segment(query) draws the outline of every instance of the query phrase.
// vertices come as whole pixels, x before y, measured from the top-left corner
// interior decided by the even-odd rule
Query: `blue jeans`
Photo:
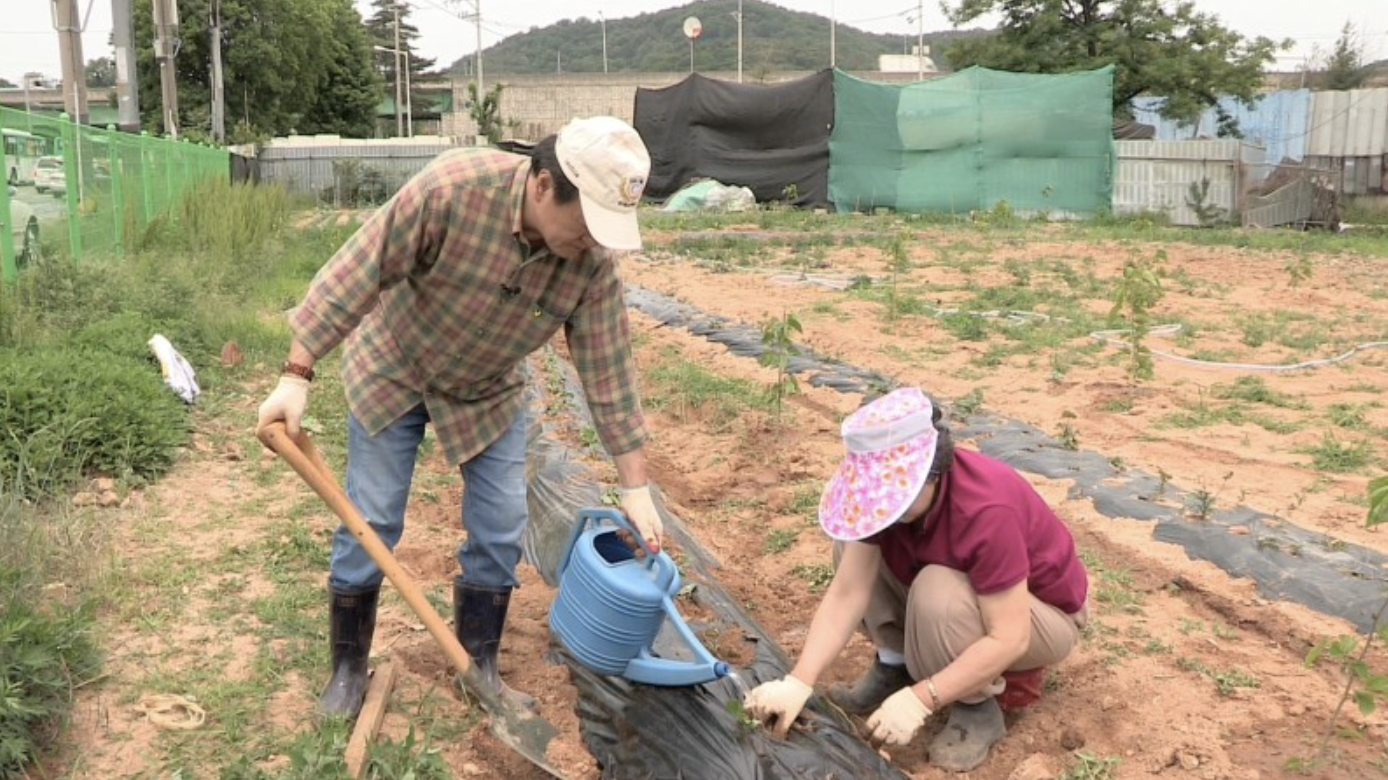
[[[521,556],[521,538],[528,520],[525,469],[526,424],[523,410],[502,437],[461,467],[464,485],[461,515],[467,538],[456,554],[466,583],[485,586],[517,586],[515,570]],[[403,535],[405,511],[420,443],[430,416],[422,403],[373,437],[369,435],[356,418],[349,413],[349,459],[347,475],[347,494],[388,548],[394,550]],[[333,537],[329,584],[334,593],[351,594],[378,588],[384,575],[352,533],[341,525]]]

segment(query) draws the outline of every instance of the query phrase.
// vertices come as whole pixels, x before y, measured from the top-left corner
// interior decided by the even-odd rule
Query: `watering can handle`
[[[619,511],[604,507],[599,508],[585,508],[580,510],[573,531],[558,568],[558,574],[561,578],[570,561],[574,549],[581,535],[591,522],[606,520],[631,533],[643,549],[647,549],[645,540],[631,522]],[[658,555],[648,553],[645,557],[645,564],[648,569],[655,565]]]

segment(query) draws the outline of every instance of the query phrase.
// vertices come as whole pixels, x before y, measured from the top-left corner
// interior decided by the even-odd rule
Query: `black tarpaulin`
[[[795,81],[770,85],[741,84],[711,79],[695,74],[668,88],[636,90],[634,125],[651,152],[652,170],[646,189],[647,196],[663,200],[691,181],[702,178],[750,188],[759,202],[786,200],[787,186],[794,185],[794,204],[802,206],[828,206],[829,140],[834,120],[833,71],[827,70]]]

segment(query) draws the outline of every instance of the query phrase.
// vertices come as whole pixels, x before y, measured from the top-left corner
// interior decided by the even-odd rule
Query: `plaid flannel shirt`
[[[295,339],[318,359],[345,340],[343,378],[351,411],[373,436],[420,403],[425,404],[448,459],[462,465],[500,438],[520,411],[524,381],[522,361],[563,327],[600,438],[609,454],[621,454],[639,448],[646,438],[621,284],[609,254],[589,251],[576,260],[561,259],[544,248],[532,249],[522,235],[522,210],[531,159],[498,151],[469,149],[442,153],[378,210],[315,276],[304,302],[290,320]]]

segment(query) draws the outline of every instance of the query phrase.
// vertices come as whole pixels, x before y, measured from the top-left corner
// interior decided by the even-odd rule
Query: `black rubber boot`
[[[342,594],[330,592],[330,627],[332,676],[319,701],[318,713],[324,717],[355,717],[360,711],[368,684],[368,671],[369,657],[375,626],[380,588],[356,594]]]
[[[990,748],[1005,736],[1006,728],[1003,714],[996,698],[990,697],[981,703],[975,704],[954,703],[950,708],[950,716],[944,730],[937,734],[929,749],[929,760],[932,765],[953,772],[967,772],[982,764],[987,758]]]
[[[498,703],[512,709],[518,706],[534,711],[538,708],[534,698],[512,689],[501,680],[497,663],[499,648],[512,591],[512,587],[496,587],[465,584],[459,577],[454,580],[454,601],[455,633],[473,662],[468,674],[463,676],[463,686],[477,696],[486,709]]]
[[[841,684],[832,686],[828,692],[829,699],[846,712],[855,715],[868,715],[875,711],[885,699],[913,682],[905,666],[887,665],[875,657],[873,664],[863,677],[850,687]]]

